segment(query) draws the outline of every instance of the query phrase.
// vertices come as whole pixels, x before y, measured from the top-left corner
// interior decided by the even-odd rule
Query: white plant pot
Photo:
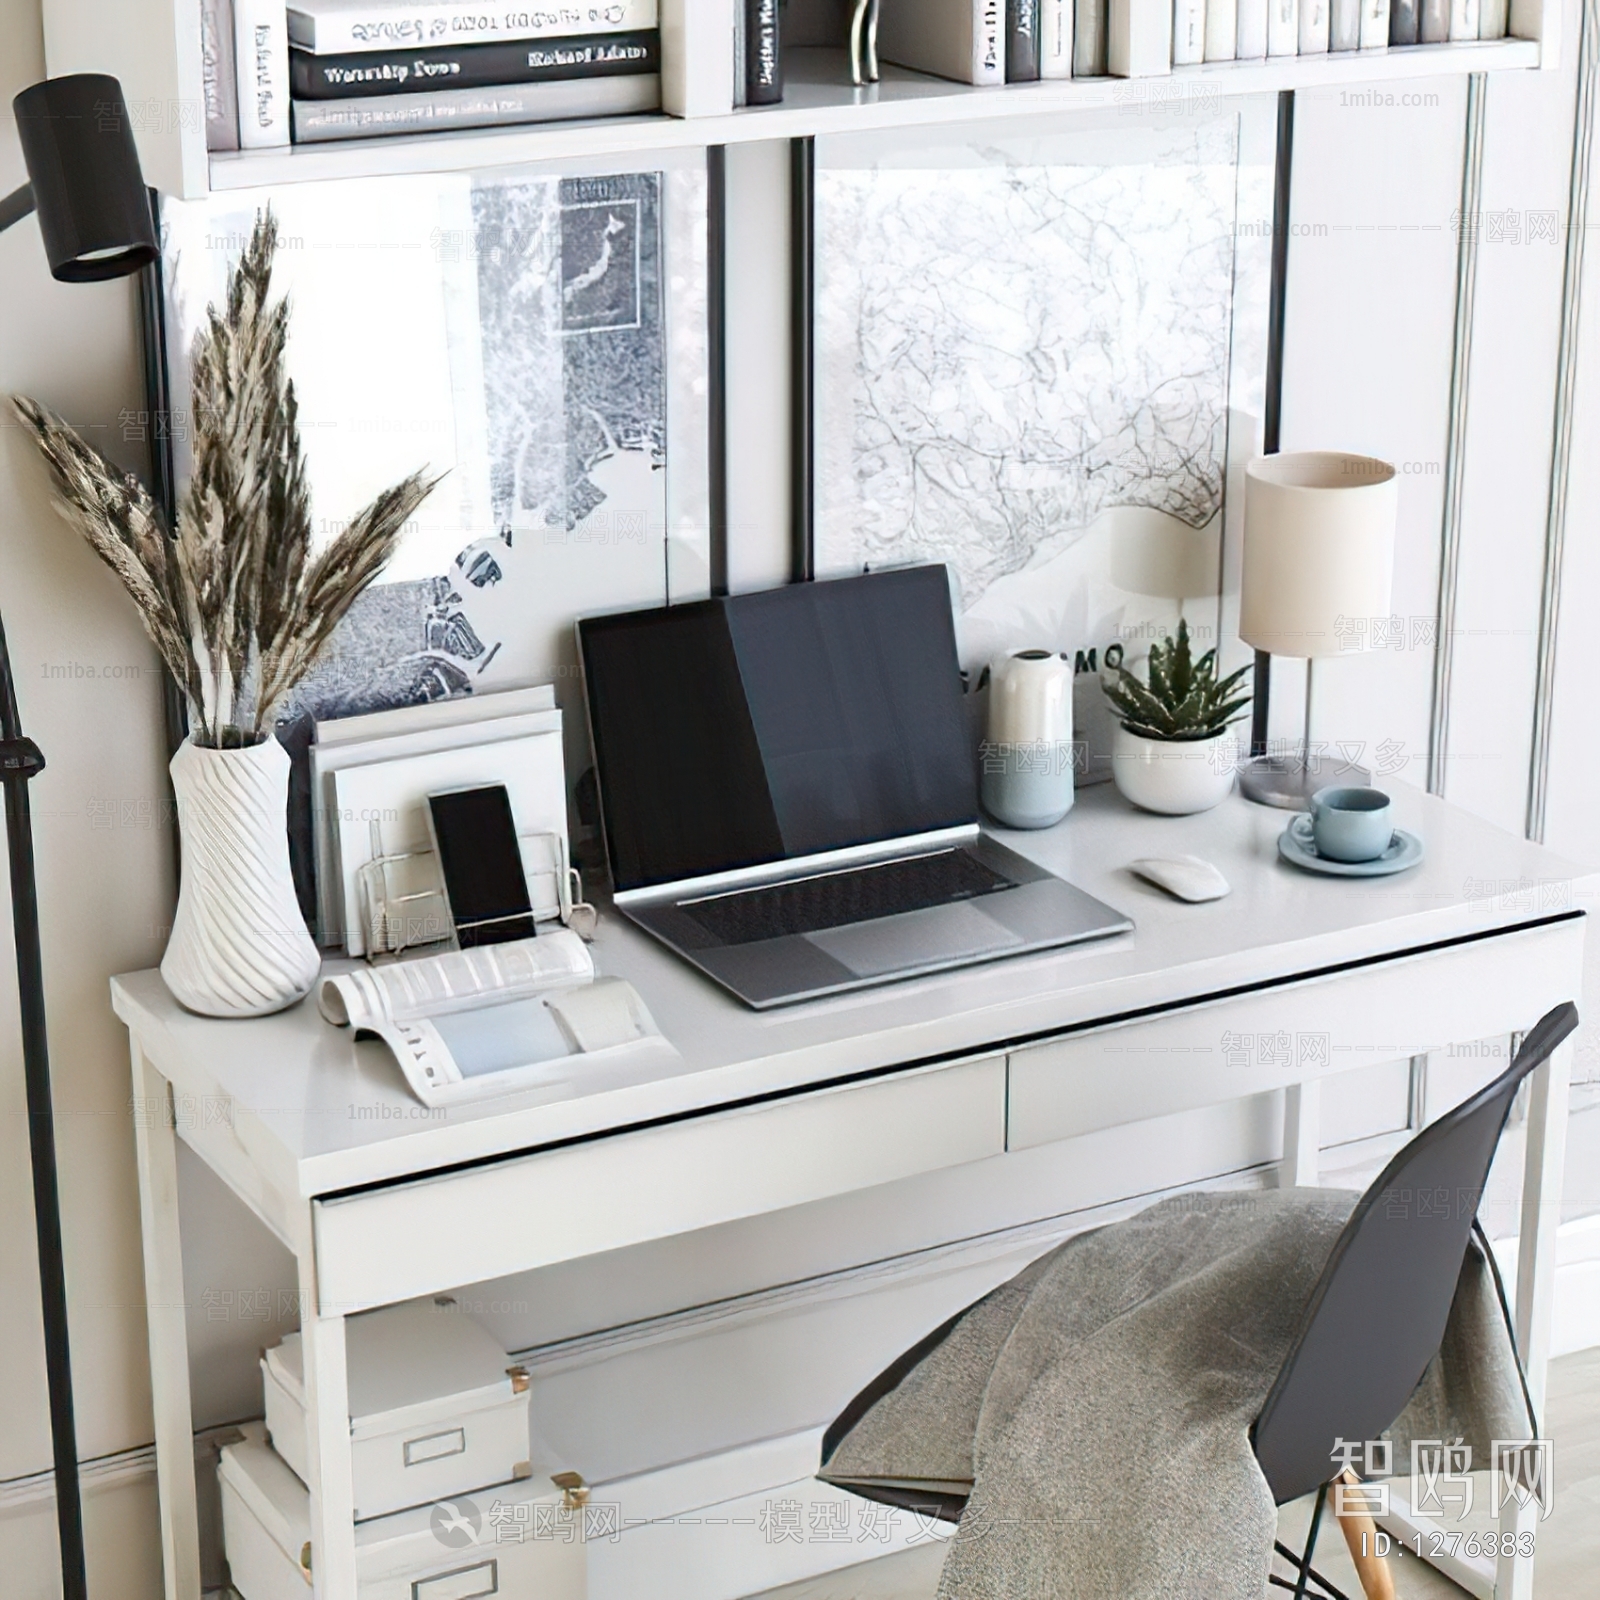
[[[291,875],[286,824],[290,759],[275,737],[245,749],[208,750],[186,740],[170,762],[181,831],[181,889],[173,928],[161,966],[162,977],[179,1002],[193,1012],[216,1017],[251,1017],[277,1012],[307,995],[319,974],[319,955],[302,918]]]
[[[1135,734],[1119,725],[1114,739],[1112,767],[1118,790],[1138,807],[1161,814],[1182,815],[1205,811],[1217,805],[1232,789],[1238,750],[1234,733],[1230,729],[1210,739],[1195,741],[1158,741]]]

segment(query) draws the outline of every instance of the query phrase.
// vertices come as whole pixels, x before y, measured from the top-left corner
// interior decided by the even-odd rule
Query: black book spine
[[[1034,82],[1040,79],[1041,51],[1040,0],[1007,0],[1006,17],[1006,82]]]
[[[779,103],[783,97],[783,80],[779,0],[741,0],[745,8],[745,103],[751,106]]]
[[[659,72],[660,64],[659,34],[653,29],[630,33],[490,43],[441,48],[320,55],[294,48],[290,53],[290,94],[297,100],[338,100],[463,88],[476,88]]]

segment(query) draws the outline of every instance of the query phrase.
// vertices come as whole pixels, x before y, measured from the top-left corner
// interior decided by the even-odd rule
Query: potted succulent
[[[1151,811],[1179,816],[1209,809],[1223,800],[1232,787],[1237,751],[1231,726],[1251,697],[1238,691],[1249,667],[1219,679],[1215,648],[1194,659],[1186,621],[1179,619],[1176,638],[1150,646],[1144,682],[1120,665],[1104,688],[1120,720],[1113,746],[1112,770],[1118,788],[1132,803]]]
[[[384,567],[408,519],[434,485],[420,472],[384,491],[320,551],[315,550],[294,390],[285,367],[288,302],[269,298],[276,227],[270,212],[258,217],[250,240],[229,276],[225,305],[213,306],[193,350],[194,469],[172,535],[145,486],[107,461],[52,411],[20,396],[14,408],[49,464],[58,508],[123,583],[188,704],[189,734],[170,763],[181,828],[182,868],[179,904],[160,970],[182,1005],[209,1016],[251,1016],[282,1009],[310,991],[320,960],[299,911],[290,872],[286,827],[289,758],[273,734],[274,713],[311,665],[355,600]]]

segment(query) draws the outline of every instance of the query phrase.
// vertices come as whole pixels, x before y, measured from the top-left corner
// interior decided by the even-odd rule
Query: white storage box
[[[585,1600],[587,1586],[581,1512],[564,1511],[560,1492],[546,1479],[523,1479],[436,1507],[421,1507],[359,1524],[355,1529],[357,1592],[350,1600],[474,1600],[487,1595],[510,1600]],[[219,1464],[225,1550],[232,1586],[244,1600],[306,1600],[316,1559],[311,1541],[308,1491],[267,1444],[259,1424],[249,1424],[243,1442],[222,1449]]]
[[[447,1300],[414,1302],[349,1317],[346,1340],[356,1518],[364,1520],[526,1475],[530,1453],[527,1380],[487,1331]],[[305,1395],[300,1335],[295,1333],[262,1357],[266,1425],[273,1447],[304,1483],[309,1478]]]

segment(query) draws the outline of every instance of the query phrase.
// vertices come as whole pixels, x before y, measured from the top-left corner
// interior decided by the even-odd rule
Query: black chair
[[[1548,1012],[1528,1034],[1508,1069],[1490,1084],[1421,1132],[1396,1154],[1359,1201],[1338,1239],[1305,1308],[1297,1333],[1251,1432],[1255,1455],[1279,1506],[1317,1490],[1307,1545],[1299,1556],[1280,1543],[1277,1548],[1298,1574],[1293,1582],[1274,1575],[1270,1581],[1304,1600],[1313,1582],[1332,1600],[1346,1599],[1310,1566],[1328,1494],[1336,1439],[1376,1439],[1404,1409],[1442,1342],[1471,1233],[1476,1230],[1493,1270],[1494,1257],[1474,1215],[1514,1097],[1522,1082],[1578,1025],[1577,1009],[1570,1002]],[[1450,1204],[1420,1209],[1414,1196],[1447,1192]],[[1347,1523],[1353,1556],[1357,1544]]]

